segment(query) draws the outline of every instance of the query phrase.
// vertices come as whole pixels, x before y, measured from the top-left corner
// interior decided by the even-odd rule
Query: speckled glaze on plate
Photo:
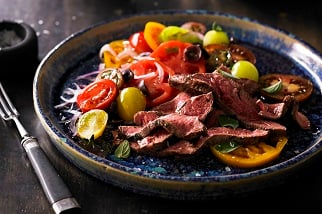
[[[264,25],[254,20],[218,12],[210,11],[190,10],[192,11],[156,11],[124,17],[95,25],[74,34],[64,40],[49,52],[38,67],[34,80],[33,87],[34,106],[41,123],[56,147],[64,156],[83,171],[108,183],[133,192],[165,198],[182,199],[210,199],[254,191],[280,182],[293,173],[319,153],[321,149],[322,103],[321,95],[322,87],[322,63],[321,54],[308,44],[290,33]],[[267,166],[256,169],[239,169],[225,166],[219,162],[210,154],[205,154],[201,157],[182,160],[169,158],[165,159],[133,155],[128,159],[120,160],[111,155],[103,158],[86,151],[75,143],[59,121],[54,105],[58,103],[62,88],[70,85],[75,77],[80,74],[95,70],[98,63],[98,53],[101,46],[107,42],[117,39],[127,38],[132,33],[142,29],[147,21],[158,21],[167,25],[174,24],[181,24],[187,21],[197,21],[205,23],[209,28],[214,21],[223,26],[225,30],[239,42],[253,50],[257,58],[257,66],[261,74],[272,72],[290,73],[299,75],[311,79],[314,84],[314,91],[312,97],[305,103],[301,104],[301,109],[308,117],[312,124],[312,131],[302,131],[291,122],[284,121],[288,128],[289,141],[279,159]]]

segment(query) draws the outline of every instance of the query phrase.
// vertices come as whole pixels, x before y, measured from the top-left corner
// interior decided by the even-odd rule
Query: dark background
[[[116,213],[121,214],[134,213],[151,214],[172,213],[286,213],[305,211],[309,213],[322,213],[322,178],[321,157],[319,156],[287,180],[283,185],[279,185],[246,195],[240,195],[226,199],[199,201],[180,201],[154,198],[132,193],[107,184],[86,174],[67,161],[50,143],[34,112],[32,97],[32,80],[37,65],[21,66],[19,58],[9,69],[12,77],[0,80],[21,114],[20,118],[30,133],[37,136],[41,141],[41,145],[57,170],[83,208],[83,213]],[[220,11],[240,16],[245,16],[263,23],[292,33],[305,41],[318,51],[322,51],[321,39],[322,35],[320,10],[316,3],[309,1],[296,3],[287,1],[223,0],[155,0],[120,0],[116,1],[82,0],[0,0],[0,20],[24,21],[34,28],[37,34],[39,49],[38,62],[42,60],[51,49],[68,36],[78,31],[105,20],[122,16],[151,10],[172,9],[200,9]],[[53,213],[25,155],[19,143],[20,140],[12,124],[0,121],[0,213]],[[0,66],[0,72],[6,72]]]

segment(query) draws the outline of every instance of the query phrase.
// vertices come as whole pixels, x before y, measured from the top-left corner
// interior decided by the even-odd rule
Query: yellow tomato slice
[[[263,142],[257,144],[251,145],[244,145],[228,153],[223,153],[219,151],[214,146],[210,146],[212,154],[224,163],[230,166],[241,168],[252,168],[262,166],[278,158],[281,152],[286,144],[288,140],[286,137],[280,137],[275,147],[274,147]]]
[[[115,40],[104,46],[101,51],[103,52],[103,60],[106,68],[118,68],[122,66],[120,65],[133,61],[133,57],[130,55],[122,54],[120,53],[124,52],[125,49],[129,49],[130,47],[130,45],[128,41],[126,40]]]
[[[150,21],[146,23],[145,26],[143,34],[144,34],[144,37],[147,43],[152,50],[154,50],[159,46],[161,42],[159,38],[159,36],[161,32],[166,26],[160,23],[152,21]]]
[[[78,134],[81,138],[89,140],[93,137],[95,139],[96,139],[102,135],[104,131],[107,124],[108,118],[108,114],[103,110],[97,109],[93,109],[81,115],[76,125]]]

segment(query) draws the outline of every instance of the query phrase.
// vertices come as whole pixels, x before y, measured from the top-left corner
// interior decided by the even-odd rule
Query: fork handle
[[[40,182],[44,192],[52,207],[56,214],[60,214],[66,211],[80,210],[80,206],[76,200],[72,195],[67,187],[55,169],[51,164],[47,157],[39,145],[37,138],[31,136],[27,136],[22,139],[21,143],[25,150],[33,168]]]

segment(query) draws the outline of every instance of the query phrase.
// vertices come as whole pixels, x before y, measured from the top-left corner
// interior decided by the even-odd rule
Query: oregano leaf
[[[114,152],[114,155],[118,158],[128,158],[130,154],[130,146],[129,141],[125,140],[121,142]]]
[[[225,142],[219,143],[215,145],[215,149],[223,153],[228,153],[238,148],[239,146],[240,148],[240,144],[237,144],[239,143],[232,141],[228,141],[230,142]]]
[[[265,88],[262,88],[262,90],[268,93],[275,93],[279,92],[282,88],[282,80],[280,79],[279,81],[274,84],[269,86]]]
[[[236,129],[239,125],[239,121],[226,115],[219,115],[218,120],[218,121],[220,125],[220,126],[227,127],[233,127],[231,128]]]

